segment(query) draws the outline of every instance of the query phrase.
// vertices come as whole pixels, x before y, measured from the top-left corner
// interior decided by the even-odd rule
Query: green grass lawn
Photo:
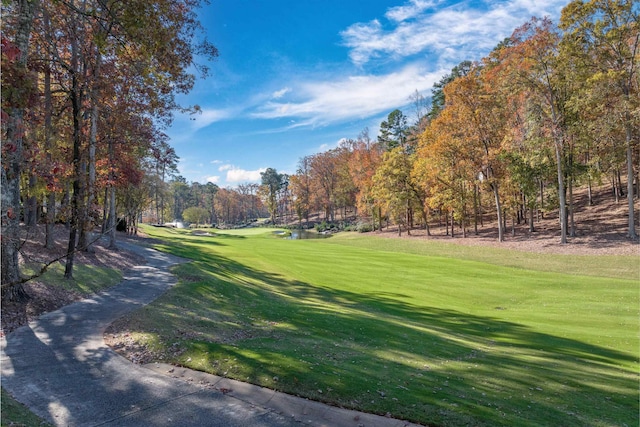
[[[52,426],[31,412],[23,405],[17,401],[7,392],[3,389],[1,389],[0,404],[0,411],[1,415],[0,424],[3,427],[34,427],[38,426],[43,427],[50,427]]]
[[[36,279],[36,280],[77,293],[84,296],[90,295],[101,291],[117,284],[121,281],[123,276],[121,272],[110,268],[79,264],[74,265],[73,278],[70,280],[64,278],[64,272],[65,266],[59,263],[55,263],[50,266],[45,273]],[[27,276],[35,273],[42,266],[38,265],[29,264],[22,267],[22,273]]]
[[[157,247],[195,260],[174,269],[181,283],[150,305],[118,322],[160,355],[162,360],[342,406],[433,425],[615,426],[638,425],[639,282],[638,257],[570,257],[526,254],[490,248],[463,248],[429,241],[385,239],[372,236],[343,233],[326,240],[287,240],[275,238],[269,230],[224,231],[212,236],[192,236],[188,230],[144,229],[164,241]]]

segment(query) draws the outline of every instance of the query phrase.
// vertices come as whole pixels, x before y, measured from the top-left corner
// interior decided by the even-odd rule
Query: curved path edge
[[[36,414],[57,426],[204,426],[219,427],[252,426],[261,427],[305,425],[335,427],[357,427],[374,426],[387,427],[418,426],[404,421],[338,408],[253,385],[187,369],[164,364],[135,365],[112,350],[104,343],[103,334],[109,324],[126,314],[153,301],[176,283],[176,278],[169,271],[170,267],[188,260],[130,243],[119,242],[120,247],[144,256],[148,264],[135,267],[126,272],[121,283],[90,298],[79,301],[47,314],[0,339],[0,361],[1,385]]]

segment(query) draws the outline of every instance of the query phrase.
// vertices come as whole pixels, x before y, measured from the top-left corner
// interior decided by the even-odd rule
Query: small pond
[[[327,234],[319,233],[314,231],[302,230],[291,230],[291,233],[289,234],[285,232],[276,232],[276,235],[281,235],[285,239],[289,240],[310,239],[320,239],[327,238],[331,236],[331,234]]]

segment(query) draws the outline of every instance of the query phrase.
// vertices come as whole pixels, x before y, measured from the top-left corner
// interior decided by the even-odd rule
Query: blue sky
[[[198,12],[208,38],[220,51],[220,57],[211,64],[210,78],[198,80],[193,91],[178,99],[183,105],[198,104],[203,113],[193,116],[178,114],[172,126],[166,131],[180,159],[179,172],[190,182],[213,182],[222,187],[232,187],[249,182],[260,182],[260,172],[269,167],[285,173],[294,173],[301,157],[334,148],[342,138],[355,138],[367,127],[372,138],[377,136],[380,122],[394,109],[399,108],[411,119],[410,96],[417,91],[426,97],[430,96],[432,85],[464,59],[479,60],[516,28],[534,16],[548,16],[557,21],[561,10],[568,0],[491,0],[469,1],[413,0],[213,0]]]

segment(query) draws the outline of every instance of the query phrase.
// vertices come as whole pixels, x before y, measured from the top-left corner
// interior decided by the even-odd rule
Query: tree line
[[[197,74],[206,75],[207,69],[196,62],[195,58],[215,58],[217,49],[202,37],[196,12],[201,0],[15,0],[2,2],[2,168],[1,173],[2,269],[2,295],[6,300],[24,298],[18,261],[21,244],[20,221],[30,228],[42,218],[46,224],[45,247],[53,247],[52,229],[56,221],[66,222],[69,230],[65,277],[72,278],[75,251],[90,251],[95,238],[90,232],[100,222],[113,247],[116,217],[126,217],[132,225],[149,202],[148,185],[155,189],[152,196],[158,203],[168,169],[178,159],[162,129],[169,124],[175,111],[198,111],[198,106],[186,107],[176,104],[175,95],[191,90]]]
[[[260,185],[249,184],[233,189],[220,189],[214,184],[187,183],[179,176],[168,185],[166,215],[196,223],[240,225],[261,216],[268,216],[271,223],[308,225],[317,220],[332,222],[349,218],[366,222],[364,229],[378,229],[393,223],[401,233],[420,225],[428,230],[433,220],[447,226],[447,235],[458,229],[464,234],[482,225],[487,212],[492,212],[500,241],[504,240],[508,222],[526,222],[533,232],[537,218],[550,210],[559,212],[562,244],[576,234],[574,188],[587,187],[588,203],[593,204],[591,189],[597,182],[610,181],[615,199],[628,198],[628,237],[635,238],[634,202],[639,188],[632,183],[638,180],[640,102],[638,98],[638,4],[631,1],[573,1],[564,8],[559,26],[548,19],[532,19],[517,29],[482,60],[461,62],[435,84],[429,99],[416,91],[410,98],[411,112],[392,111],[381,124],[379,135],[373,139],[366,128],[357,138],[344,140],[336,148],[300,158],[296,172],[290,175],[269,168],[262,173]],[[163,222],[163,215],[157,214],[151,221]]]
[[[203,185],[197,182],[187,183],[186,179],[180,176],[176,176],[172,179],[167,188],[167,194],[168,202],[166,212],[174,220],[181,220],[192,224],[225,227],[233,227],[249,224],[268,215],[260,194],[260,186],[255,183],[242,184],[234,188],[220,188],[216,184],[209,182]],[[156,217],[147,219],[151,222],[164,222]]]
[[[607,180],[611,181],[615,198],[626,197],[628,205],[628,238],[637,239],[634,202],[638,195],[640,149],[639,44],[639,3],[632,1],[591,0],[571,2],[563,9],[559,25],[548,19],[534,18],[517,29],[486,57],[474,62],[464,61],[434,85],[430,104],[417,92],[411,97],[414,120],[396,109],[381,123],[379,136],[373,141],[366,130],[354,140],[343,141],[337,148],[302,158],[295,174],[287,178],[289,205],[301,221],[317,210],[329,221],[334,220],[337,212],[353,209],[361,216],[369,218],[375,230],[388,220],[396,224],[400,234],[420,224],[429,231],[430,216],[435,215],[454,232],[454,222],[465,233],[472,224],[476,232],[483,208],[491,205],[498,228],[498,240],[504,241],[508,220],[527,221],[532,232],[537,215],[546,211],[558,210],[563,245],[576,233],[574,189],[578,186],[586,186],[590,205],[592,185]],[[274,217],[276,204],[269,200],[270,211]]]

